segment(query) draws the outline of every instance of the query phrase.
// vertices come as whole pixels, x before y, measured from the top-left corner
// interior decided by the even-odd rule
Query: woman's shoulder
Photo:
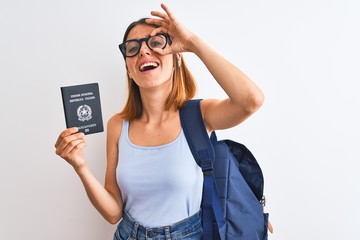
[[[117,114],[116,114],[111,117],[110,118],[107,123],[107,133],[111,140],[112,139],[117,140],[119,137],[120,136],[123,123],[123,119],[124,120],[119,113]]]
[[[116,114],[115,114],[111,117],[110,117],[108,121],[108,125],[118,125],[118,124],[122,125],[123,120],[124,120],[121,115],[122,114],[118,113]]]
[[[217,99],[203,99],[200,103],[201,113],[202,111],[203,116],[203,118],[205,114],[208,109],[214,106],[215,106],[221,102],[221,100]]]

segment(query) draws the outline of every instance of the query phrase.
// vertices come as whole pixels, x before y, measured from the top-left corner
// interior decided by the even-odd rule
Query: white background
[[[275,0],[271,1],[259,0],[246,1],[242,0],[202,1],[187,0],[175,1],[167,0],[168,4],[185,25],[204,39],[213,47],[247,73],[264,91],[266,100],[262,108],[244,123],[233,129],[217,133],[220,138],[233,138],[247,145],[258,159],[265,175],[267,206],[275,231],[268,239],[291,240],[318,239],[360,239],[359,201],[360,197],[359,145],[360,101],[359,90],[360,22],[358,1],[342,0]],[[159,1],[139,0],[124,1],[64,0],[50,1],[0,0],[0,106],[1,112],[0,223],[0,239],[104,240],[112,238],[115,227],[103,220],[90,203],[78,177],[67,163],[54,154],[54,144],[58,134],[65,126],[60,90],[61,86],[99,82],[104,122],[121,110],[126,98],[126,86],[124,62],[117,47],[128,24],[133,21],[149,15],[150,10],[160,10]],[[226,96],[193,53],[184,55],[198,82],[199,89],[197,97],[204,98]],[[103,183],[105,167],[105,133],[87,136],[88,145],[86,152],[88,163],[99,180]]]

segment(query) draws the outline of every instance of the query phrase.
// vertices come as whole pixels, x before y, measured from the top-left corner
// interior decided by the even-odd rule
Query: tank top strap
[[[123,120],[121,133],[120,140],[126,141],[128,139],[129,123],[128,121],[124,120]]]

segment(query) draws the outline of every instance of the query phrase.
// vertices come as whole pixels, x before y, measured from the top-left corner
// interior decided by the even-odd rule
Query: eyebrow
[[[125,42],[132,41],[138,41],[149,38],[150,36],[149,34],[147,37],[139,38],[135,38],[126,40]]]

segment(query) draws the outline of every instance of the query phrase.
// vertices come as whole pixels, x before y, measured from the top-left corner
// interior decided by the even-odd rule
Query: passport
[[[99,87],[98,83],[92,83],[86,84],[60,87],[63,102],[63,106],[65,115],[66,126],[67,128],[74,127],[78,127],[80,132],[82,132],[85,134],[91,134],[101,132],[104,130],[102,117]]]

